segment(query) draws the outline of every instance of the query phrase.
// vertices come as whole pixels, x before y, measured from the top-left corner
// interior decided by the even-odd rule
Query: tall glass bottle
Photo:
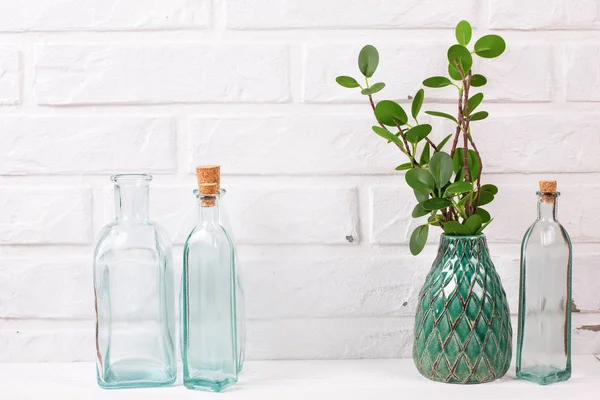
[[[564,228],[557,220],[557,201],[560,193],[556,191],[556,181],[542,181],[538,194],[538,218],[526,233],[522,243],[518,334],[516,371],[518,378],[527,380],[540,384],[547,384],[568,380],[571,375],[571,324],[572,270],[572,245],[568,234]]]
[[[146,387],[170,385],[175,382],[177,369],[174,346],[175,321],[172,253],[170,241],[161,228],[149,220],[148,204],[150,175],[113,175],[116,212],[116,219],[103,228],[96,246],[94,256],[94,283],[96,306],[97,383],[104,388]]]
[[[198,221],[185,243],[184,250],[184,263],[182,279],[182,353],[184,377],[184,384],[187,388],[211,391],[220,391],[236,383],[238,378],[237,328],[236,303],[236,279],[233,244],[225,229],[220,225],[219,208],[220,195],[218,166],[211,166],[204,170],[205,174],[199,169],[199,191],[195,191],[198,202]]]
[[[243,287],[243,280],[241,274],[241,270],[237,251],[235,251],[235,246],[236,240],[227,214],[225,210],[223,198],[226,196],[226,190],[222,188],[220,190],[220,204],[219,208],[220,212],[220,220],[221,224],[228,234],[234,247],[234,261],[236,276],[236,296],[237,336],[237,343],[238,361],[237,368],[238,374],[242,371],[245,360],[246,332],[245,307],[245,295]]]

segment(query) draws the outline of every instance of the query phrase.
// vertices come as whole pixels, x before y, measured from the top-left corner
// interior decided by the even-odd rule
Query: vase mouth
[[[483,233],[478,234],[474,235],[450,235],[443,233],[442,232],[441,236],[443,239],[450,240],[457,240],[474,239],[485,238],[485,234]]]

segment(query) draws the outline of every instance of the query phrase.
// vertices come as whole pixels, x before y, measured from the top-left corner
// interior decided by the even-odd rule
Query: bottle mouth
[[[111,180],[116,183],[138,183],[149,182],[153,179],[152,175],[148,174],[117,174],[111,176]]]
[[[558,192],[545,192],[537,191],[536,194],[540,197],[544,196],[553,197],[557,198],[560,197],[561,193],[557,191]]]
[[[217,196],[221,197],[225,196],[227,192],[226,191],[225,189],[221,188],[217,194],[200,194],[200,193],[199,189],[197,189],[193,190],[193,193],[196,198],[205,197],[217,197]]]

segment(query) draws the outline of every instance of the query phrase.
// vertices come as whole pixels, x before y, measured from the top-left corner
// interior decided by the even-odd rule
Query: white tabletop
[[[568,382],[542,386],[514,379],[514,368],[501,380],[491,383],[479,385],[453,385],[430,382],[418,374],[411,359],[393,360],[294,361],[256,361],[247,363],[238,385],[220,395],[188,390],[179,383],[172,387],[153,389],[103,390],[96,385],[94,365],[89,363],[7,364],[0,364],[0,400],[47,399],[72,399],[83,400],[106,399],[206,399],[220,396],[230,399],[292,400],[299,399],[394,399],[444,399],[476,400],[498,399],[507,400],[600,399],[600,360],[592,356],[576,356],[573,360],[573,376]]]

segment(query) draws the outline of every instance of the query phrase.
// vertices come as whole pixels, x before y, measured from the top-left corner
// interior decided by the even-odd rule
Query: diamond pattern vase
[[[413,355],[414,361],[420,373],[431,380],[450,383],[479,383],[490,382],[503,376],[509,368],[512,354],[512,330],[509,309],[504,289],[490,257],[485,236],[481,234],[476,236],[452,236],[442,235],[437,256],[421,290],[416,315]]]

